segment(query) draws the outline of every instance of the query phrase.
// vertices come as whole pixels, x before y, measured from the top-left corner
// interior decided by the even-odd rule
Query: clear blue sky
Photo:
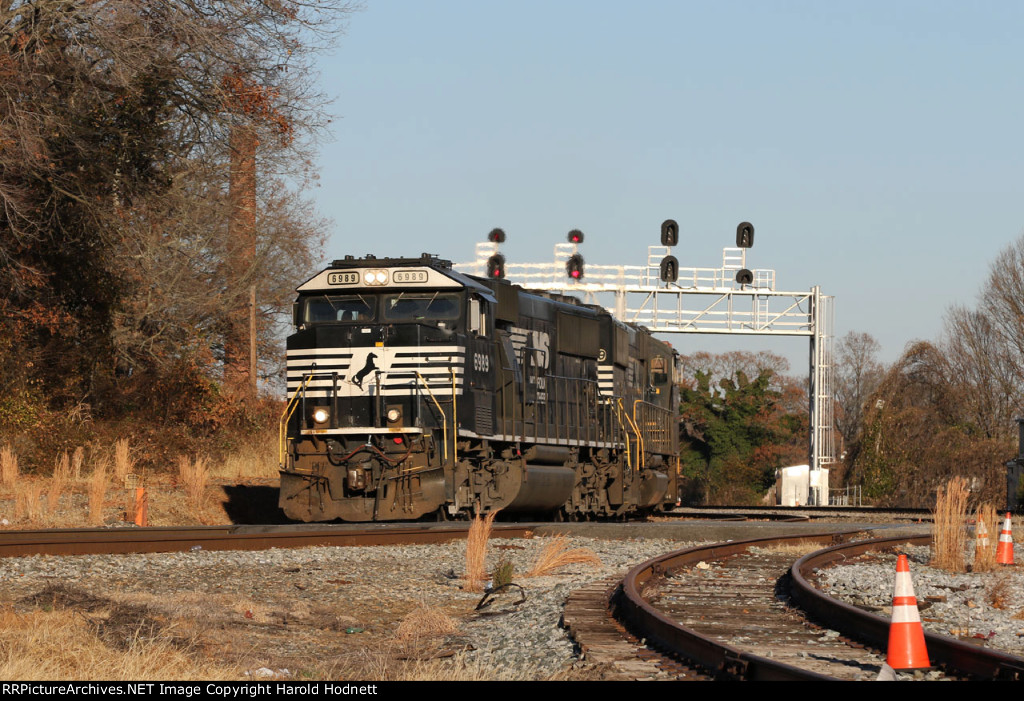
[[[506,257],[519,262],[550,260],[552,247],[573,227],[588,235],[582,250],[588,262],[642,264],[664,218],[676,218],[683,234],[676,254],[684,266],[717,267],[723,246],[732,246],[736,224],[747,219],[757,228],[747,267],[776,269],[778,290],[808,290],[815,284],[836,298],[836,336],[852,330],[871,332],[883,345],[883,360],[894,361],[909,340],[938,338],[948,305],[974,302],[991,262],[1003,247],[1023,233],[1024,93],[1021,34],[1024,2],[795,2],[570,1],[366,0],[365,10],[353,15],[336,51],[320,60],[322,86],[335,99],[331,141],[321,146],[320,212],[335,221],[325,256],[438,254],[458,262],[472,259],[474,244],[496,225],[507,231]],[[807,355],[804,341],[771,344],[747,337],[733,346],[781,350],[800,371]],[[672,338],[682,353],[713,346],[704,335]]]

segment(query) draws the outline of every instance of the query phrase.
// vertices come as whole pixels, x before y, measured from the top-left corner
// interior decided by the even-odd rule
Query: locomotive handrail
[[[419,372],[420,371],[415,371],[416,376],[419,381],[422,381],[423,386],[427,391],[430,398],[434,403],[441,415],[442,420],[443,442],[443,459],[446,464],[447,462],[447,438],[448,434],[447,429],[447,418],[445,413],[440,404],[434,396],[429,386]]]
[[[622,398],[618,398],[619,409],[637,438],[637,465],[630,464],[630,468],[640,469],[642,466],[644,450],[643,438],[639,429],[631,416],[625,411]],[[629,441],[628,430],[626,434],[627,457],[628,459]]]
[[[293,396],[287,403],[280,420],[279,425],[279,467],[284,468],[285,449],[286,441],[285,435],[287,422],[289,421],[297,406],[300,395],[304,396],[306,387],[316,374],[312,372],[306,376]]]
[[[671,411],[642,399],[636,399],[633,406],[633,416],[638,425],[647,426],[648,435],[656,433],[649,427],[653,425],[658,427],[657,414],[661,414],[667,417],[671,417]],[[652,451],[671,452],[671,439],[654,435],[650,435],[650,440],[652,444]],[[657,433],[663,433],[663,429],[659,427]],[[665,445],[666,441],[670,444]]]
[[[631,445],[629,440],[628,429],[626,425],[623,421],[623,417],[625,414],[622,398],[616,398],[616,403],[614,404],[615,412],[620,428],[622,429],[626,451],[626,463],[628,468],[632,469]]]
[[[450,371],[452,379],[452,394],[453,416],[453,466],[458,463],[457,451],[458,439],[458,422],[456,380],[455,368],[450,365]]]

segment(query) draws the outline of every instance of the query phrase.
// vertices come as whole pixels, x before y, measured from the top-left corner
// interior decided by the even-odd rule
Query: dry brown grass
[[[758,547],[756,550],[771,554],[801,556],[826,547],[821,543],[815,543],[811,541],[797,541],[799,542],[774,545],[762,547]]]
[[[226,456],[222,462],[212,468],[211,473],[214,478],[240,482],[248,478],[277,478],[279,473],[278,454],[278,435],[276,429],[258,437],[254,442],[244,444]]]
[[[110,646],[97,635],[97,626],[88,617],[70,614],[65,610],[17,612],[7,607],[0,609],[0,628],[5,632],[0,638],[0,678],[7,680],[29,681],[70,680],[137,680],[160,679],[191,680],[216,679],[244,679],[238,669],[212,663],[204,657],[182,648],[180,642],[167,639],[146,639],[135,637],[126,641],[126,649]]]
[[[498,511],[494,511],[481,518],[478,513],[474,518],[467,535],[466,548],[466,569],[464,590],[471,592],[482,592],[487,577],[486,568],[486,561],[487,547],[494,520]]]
[[[995,507],[989,503],[980,505],[976,513],[976,544],[972,569],[975,573],[989,571],[995,568],[995,545],[998,540],[999,530],[998,516]],[[981,538],[984,532],[985,538]]]
[[[549,575],[564,567],[571,565],[584,564],[594,566],[601,566],[601,561],[593,551],[587,548],[570,548],[569,539],[563,535],[558,535],[549,539],[537,558],[532,568],[526,573],[526,577],[535,577]]]
[[[107,462],[104,458],[94,461],[92,472],[88,484],[88,521],[90,525],[100,525],[103,521],[103,509],[106,497],[107,483]]]
[[[131,454],[130,444],[128,438],[122,438],[115,441],[114,456],[114,481],[117,488],[125,486],[125,477],[134,471],[135,462]]]
[[[932,566],[952,572],[962,572],[966,570],[965,558],[966,552],[966,520],[968,492],[966,479],[954,476],[945,486],[938,489],[934,514]]]
[[[71,475],[73,480],[77,482],[81,480],[81,470],[84,459],[84,449],[82,446],[78,446],[74,451],[71,460]]]
[[[18,458],[11,446],[5,444],[0,450],[0,484],[6,489],[13,489],[18,477],[19,469]]]
[[[399,624],[395,634],[395,640],[404,643],[418,643],[424,640],[447,636],[456,633],[459,629],[457,620],[440,609],[424,605],[422,605],[405,616]]]
[[[71,480],[71,460],[66,452],[62,452],[59,456],[56,461],[47,492],[47,507],[51,514],[56,514],[61,498],[64,494]]]
[[[16,520],[25,519],[31,526],[40,523],[43,513],[41,499],[44,489],[43,482],[27,479],[21,479],[15,483],[15,504],[14,515]]]
[[[203,507],[209,475],[209,471],[204,458],[197,456],[193,461],[183,455],[178,461],[178,472],[180,482],[185,492],[188,504],[195,512],[200,512]]]
[[[996,575],[990,580],[985,592],[989,605],[996,609],[1001,610],[1007,608],[1011,603],[1013,596],[1014,583],[1009,572],[1005,570]]]

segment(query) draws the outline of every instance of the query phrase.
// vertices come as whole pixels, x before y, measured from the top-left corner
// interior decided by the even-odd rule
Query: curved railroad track
[[[852,533],[776,538],[764,538],[702,546],[669,553],[635,567],[617,586],[580,592],[566,606],[566,622],[586,653],[632,672],[641,664],[641,674],[663,678],[704,678],[756,680],[850,680],[875,678],[884,662],[889,620],[833,599],[815,588],[811,582],[814,571],[872,550],[890,549],[905,543],[928,544],[929,536],[876,539],[834,544]],[[951,677],[971,679],[1024,679],[1024,658],[967,644],[945,636],[925,633],[930,660]],[[782,545],[833,544],[800,558],[795,564],[793,551],[781,550]],[[612,610],[621,624],[606,620],[602,625],[595,616],[602,596],[606,610]],[[608,626],[624,626],[625,639],[615,636]],[[795,609],[794,604],[807,612],[806,616]],[[604,633],[594,632],[603,625]]]

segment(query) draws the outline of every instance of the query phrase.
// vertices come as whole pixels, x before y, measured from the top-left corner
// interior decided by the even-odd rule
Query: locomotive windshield
[[[302,318],[307,323],[345,322],[349,321],[362,323],[376,320],[376,297],[372,295],[320,295],[306,298]]]
[[[384,305],[384,319],[390,321],[421,320],[445,320],[458,319],[460,312],[460,294],[435,292],[429,293],[420,292],[412,293],[405,292],[396,294],[385,295],[383,299]]]

